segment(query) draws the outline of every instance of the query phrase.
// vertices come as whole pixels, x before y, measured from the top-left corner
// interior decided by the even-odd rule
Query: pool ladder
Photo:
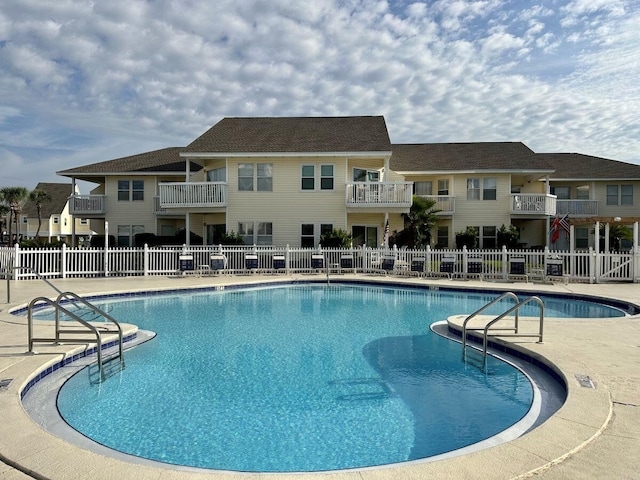
[[[37,272],[30,269],[37,276],[59,293],[55,300],[42,296],[34,298],[28,305],[28,349],[29,353],[35,353],[33,349],[34,343],[69,344],[75,344],[96,343],[97,364],[99,376],[99,381],[103,381],[109,376],[124,368],[123,345],[123,333],[121,325],[110,315],[73,292],[62,292]],[[52,307],[55,313],[54,330],[54,337],[34,337],[33,311],[37,306],[41,308],[42,304]],[[117,333],[117,352],[107,356],[103,356],[103,335],[111,335]],[[85,328],[71,328],[60,324],[60,312],[75,322]],[[89,321],[78,314],[83,306],[94,314]],[[101,318],[105,320],[105,326],[97,326],[89,322]],[[73,304],[78,310],[72,311],[65,307],[62,303]],[[88,335],[87,337],[80,337],[76,335]],[[116,365],[113,360],[120,360]]]
[[[468,344],[467,339],[473,341],[476,337],[468,333],[475,331],[482,332],[482,345],[481,358],[483,371],[486,371],[487,365],[487,355],[489,331],[513,331],[513,333],[500,333],[495,336],[506,337],[538,337],[537,343],[543,343],[544,303],[538,296],[531,296],[521,301],[514,292],[507,292],[502,294],[473,313],[466,317],[462,326],[462,358],[466,363],[468,359]],[[519,309],[530,303],[536,303],[539,308],[539,322],[538,333],[519,333]],[[505,298],[509,298],[514,301],[514,305],[496,317],[490,317],[483,326],[474,328],[468,327],[469,321]],[[493,327],[496,323],[511,315],[514,314],[514,323],[513,327],[497,328]]]

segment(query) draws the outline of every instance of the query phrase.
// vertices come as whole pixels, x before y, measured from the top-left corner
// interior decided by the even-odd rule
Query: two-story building
[[[21,211],[19,219],[20,227],[18,233],[20,237],[27,239],[33,239],[44,240],[49,242],[56,241],[61,241],[71,244],[74,233],[76,237],[76,244],[82,240],[88,240],[93,233],[89,226],[89,221],[85,218],[78,216],[73,217],[69,210],[69,200],[78,194],[78,188],[67,183],[48,183],[42,182],[37,184],[36,189],[48,193],[48,200],[41,203],[40,219],[37,206],[33,200],[26,201]]]
[[[74,195],[70,203],[71,214],[91,219],[92,230],[115,235],[120,245],[131,245],[136,232],[170,236],[182,228],[201,236],[205,244],[216,243],[222,231],[240,234],[247,244],[267,244],[316,247],[323,232],[338,228],[351,232],[355,245],[380,246],[387,220],[392,231],[403,230],[402,213],[409,212],[414,194],[434,199],[440,220],[433,234],[433,246],[454,247],[456,233],[476,226],[481,248],[495,248],[497,231],[502,225],[518,227],[522,247],[549,246],[554,219],[565,215],[575,227],[573,246],[588,247],[595,243],[594,225],[612,223],[631,224],[640,216],[640,166],[578,154],[537,154],[520,142],[445,143],[433,144],[391,144],[383,116],[363,117],[315,117],[225,118],[185,147],[168,148],[62,171],[58,174],[99,184],[88,196]],[[555,248],[567,248],[566,235],[556,239]]]

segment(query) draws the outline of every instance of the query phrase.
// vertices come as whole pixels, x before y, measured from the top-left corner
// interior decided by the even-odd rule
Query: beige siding
[[[456,193],[456,208],[454,226],[455,232],[464,231],[467,226],[479,227],[486,226],[494,226],[498,228],[502,225],[509,225],[511,221],[510,214],[510,205],[511,185],[509,174],[490,175],[467,174],[454,176],[454,189]],[[496,178],[497,182],[496,200],[467,200],[467,178],[480,178],[481,189],[483,178],[491,177]]]
[[[147,177],[124,176],[122,177],[108,177],[105,186],[107,217],[109,224],[109,234],[117,237],[118,233],[118,225],[140,225],[144,226],[144,232],[149,233],[156,233],[156,220],[153,211],[154,196],[156,195],[156,178],[151,176]],[[144,180],[144,201],[118,201],[118,180]]]
[[[238,222],[255,222],[268,222],[272,223],[273,243],[279,245],[289,244],[294,247],[300,244],[301,224],[312,223],[318,225],[322,223],[331,224],[336,228],[346,229],[345,200],[345,185],[340,174],[345,168],[346,158],[316,158],[301,158],[229,159],[227,169],[228,187],[227,230],[238,232]],[[268,192],[256,191],[238,191],[238,163],[273,163],[273,191]],[[316,188],[319,188],[319,167],[328,164],[334,165],[334,191],[301,191],[301,165],[316,165]]]
[[[636,217],[640,216],[640,182],[626,181],[610,181],[606,182],[597,182],[595,185],[594,199],[599,202],[599,212],[598,216],[607,217]],[[633,205],[607,205],[606,190],[607,185],[617,185],[619,191],[621,185],[633,185]]]

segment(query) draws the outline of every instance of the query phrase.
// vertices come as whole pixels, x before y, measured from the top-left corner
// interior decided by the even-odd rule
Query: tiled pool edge
[[[87,348],[79,347],[82,351],[75,353],[66,355],[63,359],[48,365],[43,366],[40,371],[36,371],[22,387],[20,391],[20,400],[22,401],[27,393],[40,381],[49,375],[66,366],[81,359],[91,356],[97,352],[97,346]],[[115,339],[101,345],[103,351],[113,347],[117,346],[119,340]],[[137,338],[137,331],[135,332],[123,337],[123,343],[131,342]]]

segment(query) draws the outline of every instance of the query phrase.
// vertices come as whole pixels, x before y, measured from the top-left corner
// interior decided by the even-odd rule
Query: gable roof
[[[391,150],[391,146],[384,117],[380,116],[352,116],[348,117],[272,117],[250,118],[224,118],[187,146],[182,152],[189,153],[227,153],[231,154],[254,153],[319,153],[342,152],[384,152],[388,154]]]
[[[41,182],[36,185],[35,189],[45,191],[51,197],[50,201],[43,202],[41,206],[41,215],[42,219],[48,218],[52,215],[58,215],[62,213],[65,207],[69,197],[73,191],[73,186],[69,183],[45,183]],[[22,214],[31,217],[37,217],[37,209],[34,201],[27,200],[22,209]]]
[[[576,153],[541,153],[536,155],[552,165],[555,171],[550,177],[553,180],[570,180],[574,179],[589,180],[611,179],[636,180],[640,180],[640,165],[633,164],[587,155]]]
[[[542,158],[537,158],[535,153],[521,142],[475,142],[471,143],[441,143],[419,144],[392,144],[393,153],[390,162],[390,168],[397,172],[404,173],[417,172],[498,170],[519,171],[544,171],[549,172],[554,169]]]
[[[185,172],[185,160],[178,155],[183,149],[180,147],[170,147],[162,149],[87,165],[57,172],[58,175],[69,176],[102,176],[106,174],[140,172],[138,173],[159,172]],[[197,171],[203,167],[191,163],[192,171]]]

